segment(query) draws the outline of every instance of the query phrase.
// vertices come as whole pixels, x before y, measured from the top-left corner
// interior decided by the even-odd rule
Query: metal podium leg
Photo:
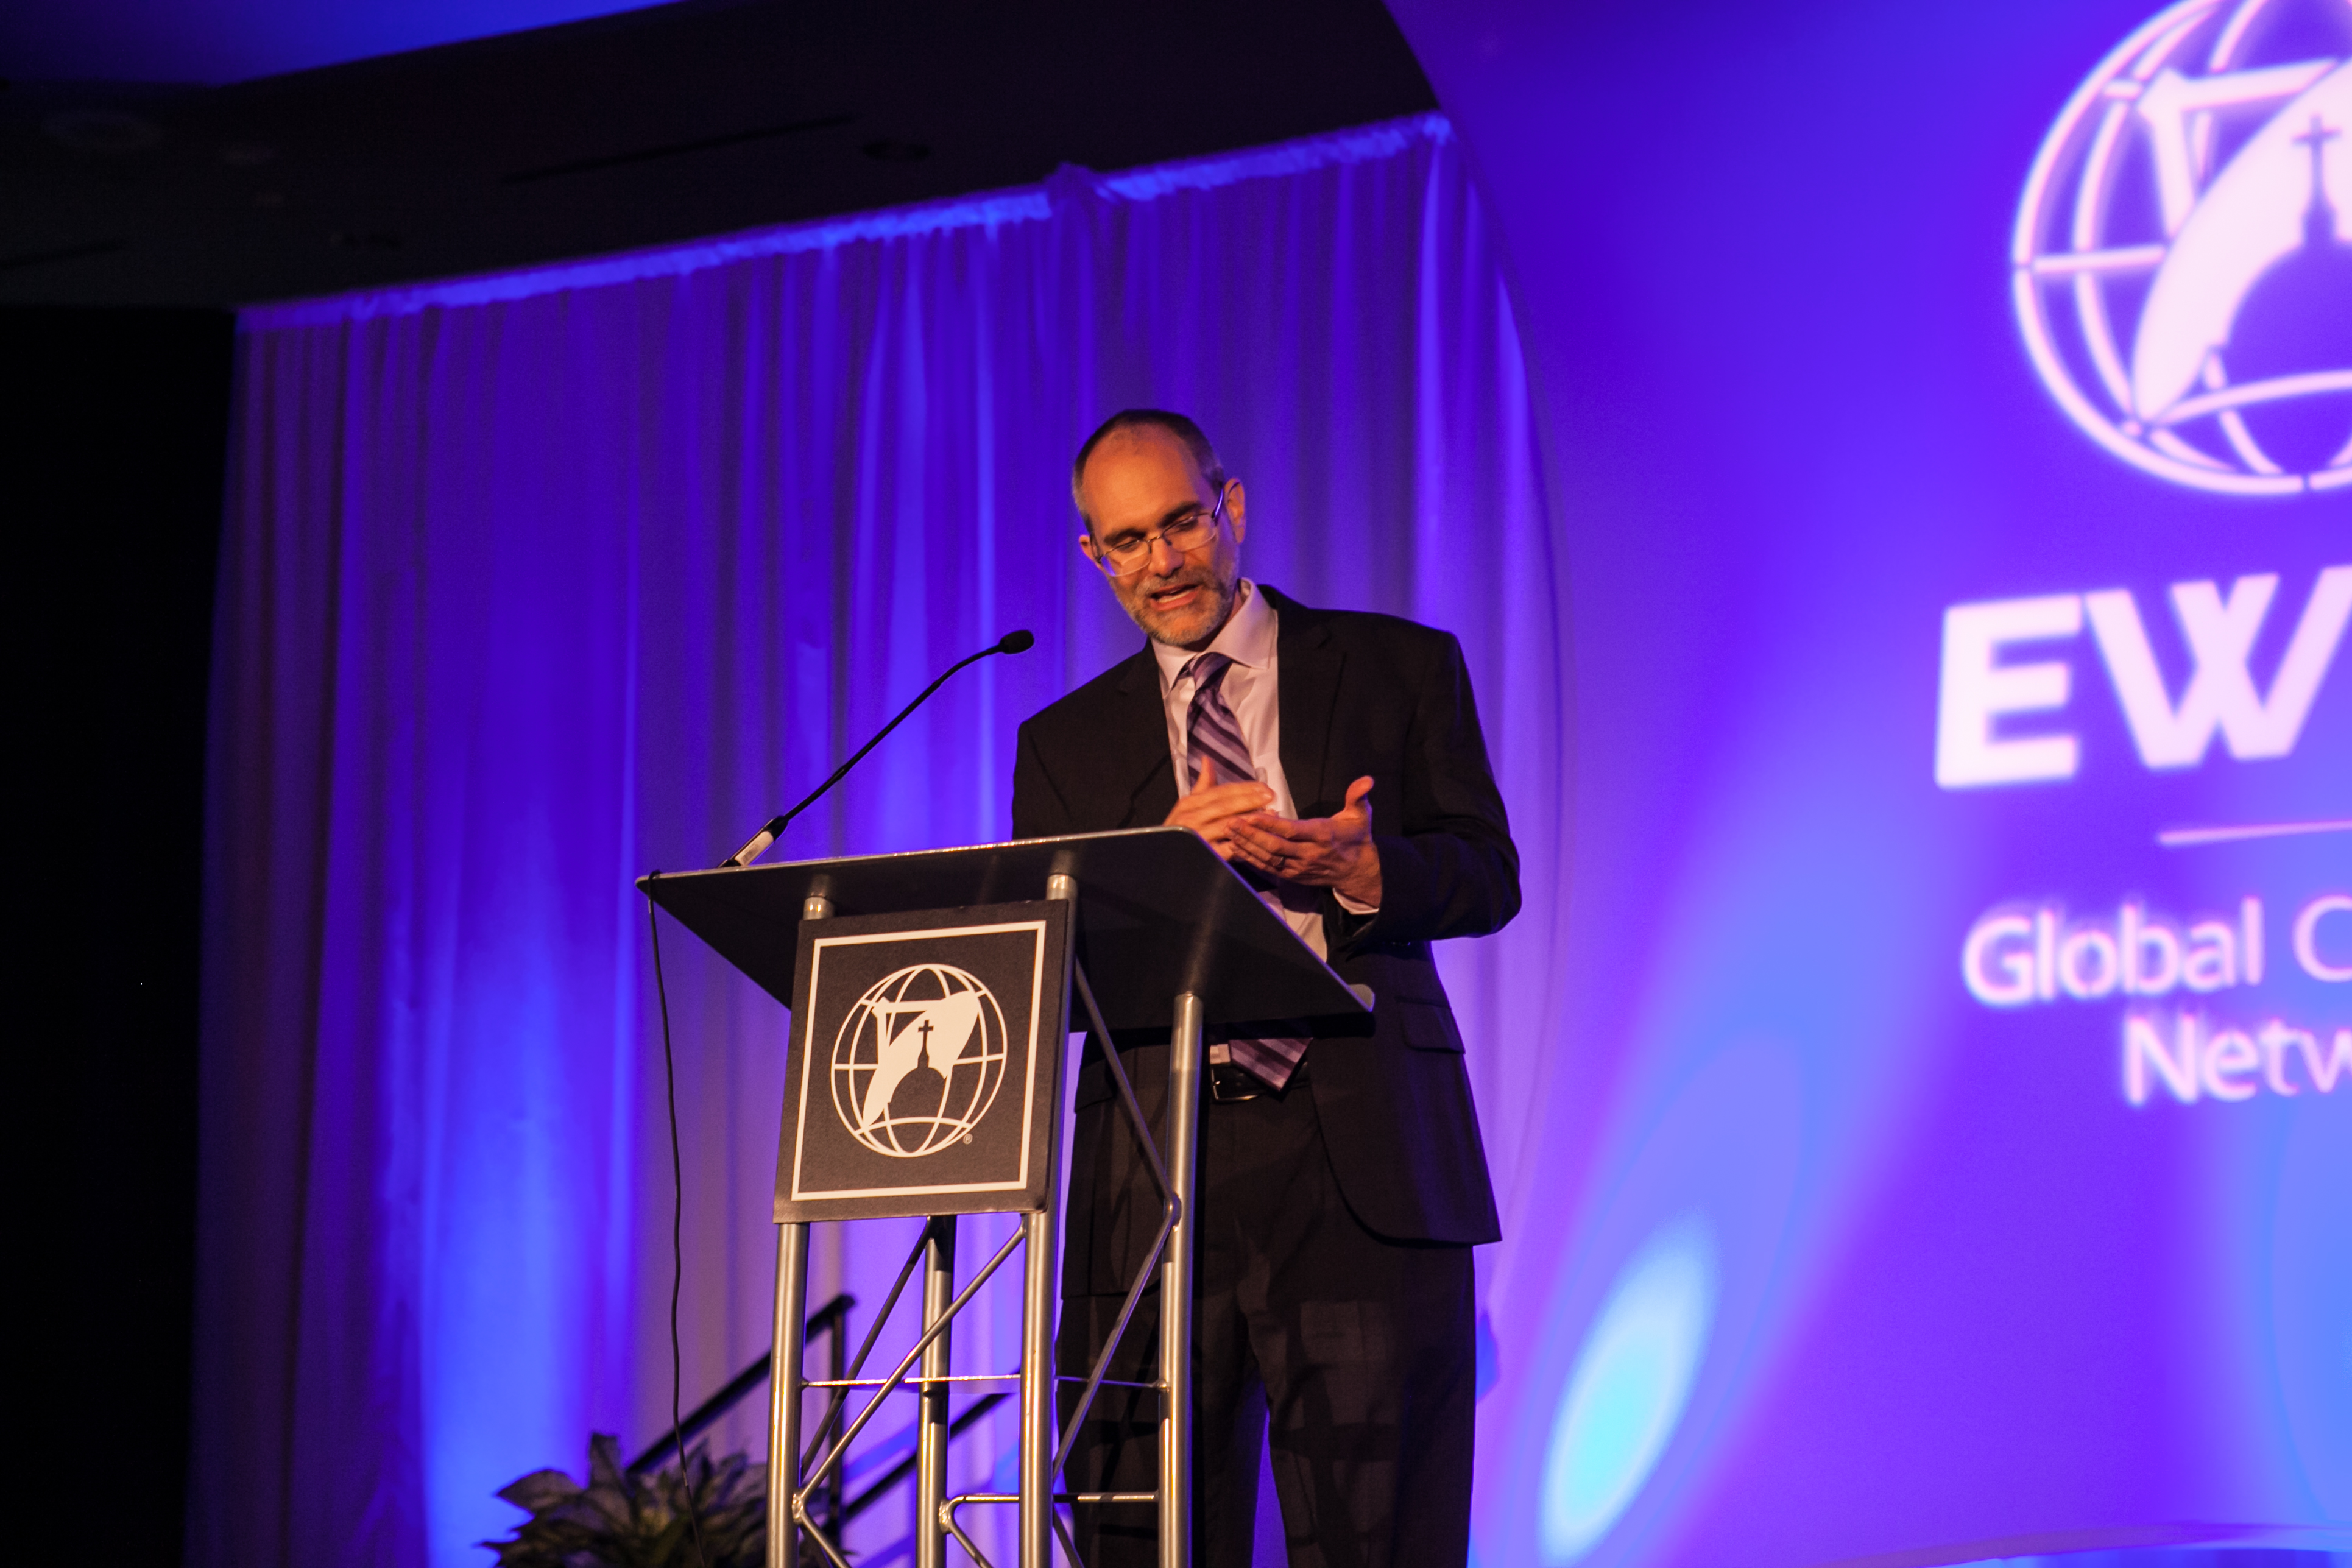
[[[798,1539],[791,1505],[799,1482],[809,1226],[791,1223],[780,1225],[771,1373],[771,1405],[768,1433],[766,1568],[797,1568]]]
[[[1198,1131],[1202,1084],[1203,1005],[1199,995],[1187,992],[1176,997],[1171,1045],[1167,1159],[1170,1183],[1181,1205],[1180,1216],[1171,1235],[1162,1272],[1160,1301],[1160,1365],[1164,1389],[1160,1447],[1160,1568],[1191,1568],[1192,1433],[1193,1420],[1192,1360]]]
[[[801,1467],[801,1436],[805,1347],[809,1226],[803,1222],[779,1225],[777,1273],[772,1338],[766,1503],[766,1568],[797,1568],[799,1539],[793,1510]],[[835,910],[821,880],[803,900],[803,921],[831,919]]]
[[[950,1438],[950,1384],[938,1381],[950,1375],[951,1328],[943,1328],[923,1351],[920,1375],[924,1380],[919,1398],[914,1552],[915,1568],[946,1568],[946,1538],[940,1517],[945,1496]],[[924,1248],[922,1320],[926,1329],[941,1321],[954,1296],[956,1217],[943,1215],[929,1220]]]
[[[1051,1208],[1024,1216],[1024,1271],[1020,1397],[1020,1462],[1017,1562],[1020,1568],[1052,1568],[1053,1500],[1055,1479],[1052,1463],[1058,1438],[1055,1350],[1055,1270],[1057,1243],[1056,1215]]]
[[[1054,1195],[1055,1177],[1049,1174],[1045,1208],[1023,1216],[1024,1257],[1019,1430],[1020,1452],[1016,1545],[1017,1568],[1053,1568],[1055,1458],[1060,1435],[1055,1354],[1055,1270],[1058,1260],[1058,1215]],[[1047,878],[1047,899],[1076,904],[1080,892],[1075,877],[1057,871]],[[1057,1151],[1048,1171],[1059,1173],[1061,1129],[1057,1106],[1054,1134]]]

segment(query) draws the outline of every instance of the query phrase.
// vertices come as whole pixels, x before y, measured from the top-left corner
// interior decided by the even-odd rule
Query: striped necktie
[[[1197,656],[1181,668],[1178,679],[1192,678],[1195,683],[1187,720],[1187,759],[1184,785],[1188,792],[1198,779],[1204,763],[1213,768],[1212,784],[1253,781],[1257,777],[1239,725],[1220,688],[1234,661],[1229,656],[1210,651]]]
[[[1234,661],[1228,655],[1207,651],[1193,658],[1179,672],[1178,680],[1190,677],[1196,681],[1187,717],[1185,788],[1192,789],[1205,763],[1212,771],[1211,784],[1251,781],[1259,777],[1237,721],[1220,688]],[[1310,1042],[1302,1037],[1256,1039],[1233,1038],[1226,1043],[1230,1059],[1277,1091],[1286,1086]]]

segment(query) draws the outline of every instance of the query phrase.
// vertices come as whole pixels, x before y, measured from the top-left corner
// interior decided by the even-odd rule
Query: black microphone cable
[[[681,1492],[687,1506],[698,1565],[709,1568],[688,1451],[683,1438],[681,1411],[682,1355],[679,1317],[683,1276],[682,1219],[683,1215],[682,1159],[677,1121],[673,1046],[659,943],[658,909],[648,893],[648,914],[654,971],[662,1027],[669,1146],[673,1174],[672,1249],[673,1275],[668,1320],[671,1368],[670,1407],[673,1422],[673,1442],[679,1468]],[[658,879],[660,871],[652,872],[647,880]]]
[[[961,659],[944,671],[814,790],[793,807],[770,820],[751,841],[720,864],[720,868],[747,867],[776,842],[793,817],[821,798],[884,739],[956,673],[981,659],[998,654],[1012,655],[1026,651],[1034,645],[1035,638],[1028,630],[1019,630],[1004,635],[998,642]]]

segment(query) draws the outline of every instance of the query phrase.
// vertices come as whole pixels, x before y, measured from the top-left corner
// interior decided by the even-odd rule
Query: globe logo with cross
[[[2012,300],[2030,359],[2053,397],[2091,439],[2141,470],[2208,491],[2283,497],[2352,486],[2352,0],[2182,0],[2147,23],[2101,62],[2067,103],[2033,163],[2011,237]]]
[[[1001,1007],[984,984],[969,972],[943,963],[920,963],[898,970],[866,990],[841,1026],[832,1049],[830,1072],[833,1102],[845,1128],[866,1149],[893,1158],[918,1158],[968,1141],[992,1105],[1007,1072],[1007,1033]]]

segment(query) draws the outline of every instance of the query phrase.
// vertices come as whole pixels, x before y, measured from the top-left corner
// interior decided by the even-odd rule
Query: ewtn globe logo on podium
[[[1043,900],[950,910],[803,921],[797,931],[785,1111],[780,1137],[775,1218],[788,1222],[981,1212],[1035,1212],[1051,1200],[1053,1131],[1067,1031],[1067,999],[1061,990],[1075,938],[1067,902]]]
[[[2200,489],[2247,495],[2294,495],[2352,484],[2352,0],[2186,0],[2156,16],[2106,58],[2074,94],[2039,151],[2025,188],[2011,246],[2013,300],[2027,349],[2042,382],[2071,418],[2098,444],[2143,470]]]
[[[1006,1074],[1006,1031],[1003,1015],[995,998],[977,977],[953,965],[932,963],[902,968],[869,988],[856,1004],[836,1037],[831,1058],[832,1100],[845,1128],[865,1147],[886,1156],[910,1160],[929,1155],[960,1141],[967,1142],[993,1103]]]

